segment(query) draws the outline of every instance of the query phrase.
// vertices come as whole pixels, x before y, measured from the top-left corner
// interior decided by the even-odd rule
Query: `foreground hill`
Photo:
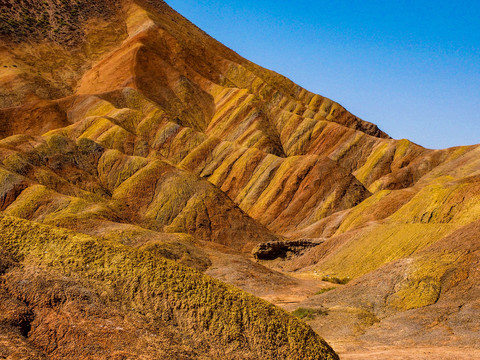
[[[85,322],[82,332],[105,325],[105,314],[116,319],[126,316],[129,331],[137,327],[156,332],[166,323],[165,332],[157,333],[171,348],[162,351],[180,352],[187,358],[210,356],[216,351],[234,357],[311,358],[335,357],[332,351],[303,324],[269,306],[275,325],[269,325],[270,313],[261,314],[244,349],[236,336],[246,331],[244,316],[230,318],[221,312],[223,305],[208,301],[200,312],[190,311],[190,291],[181,280],[191,277],[210,284],[200,291],[210,298],[225,288],[237,294],[231,299],[232,306],[256,309],[257,300],[181,266],[194,268],[271,300],[300,286],[297,277],[325,285],[321,280],[353,281],[330,292],[311,296],[294,305],[314,309],[310,325],[335,343],[478,345],[478,243],[477,227],[480,218],[480,148],[477,145],[430,151],[407,140],[394,140],[374,125],[356,117],[336,102],[301,88],[284,77],[251,63],[210,37],[159,0],[98,1],[6,0],[1,6],[0,42],[0,211],[2,212],[2,247],[9,270],[2,284],[5,298],[39,321],[37,330],[57,320],[62,322],[93,301],[101,310],[93,322]],[[38,339],[30,321],[8,322],[19,337],[3,336],[42,356],[73,354],[66,344],[50,350],[47,338]],[[176,273],[162,290],[162,296],[175,293],[177,303],[159,308],[151,290],[127,289],[122,282],[136,279],[156,288],[157,279],[143,279],[152,261],[160,274]],[[91,292],[87,300],[65,300],[46,306],[53,295],[36,288],[23,288],[18,285],[19,278],[31,279],[33,287],[50,280],[56,287]],[[252,262],[251,252],[260,243],[278,246],[278,240],[290,251],[281,252],[276,260]],[[160,345],[135,336],[121,350],[160,356]],[[70,264],[70,259],[117,251],[120,260],[86,261],[91,271]],[[60,263],[40,253],[30,230],[55,247]],[[76,249],[60,246],[65,236],[80,239]],[[235,330],[213,327],[203,321],[228,322]],[[268,337],[272,326],[288,329],[277,338]],[[123,273],[126,258],[140,273]],[[94,347],[111,354],[113,350],[99,340]],[[128,301],[142,307],[142,312],[130,312]],[[103,275],[107,266],[121,284]],[[290,239],[307,246],[288,249]],[[185,313],[161,319],[180,307]],[[100,290],[104,281],[109,288],[104,298]],[[65,302],[69,303],[65,314],[58,313]],[[221,306],[215,315],[208,313],[214,306]],[[80,335],[67,332],[66,340]],[[91,255],[82,245],[93,246]],[[19,225],[26,233],[15,233]]]
[[[2,215],[0,219],[1,245],[6,252],[2,254],[0,265],[3,274],[2,289],[2,351],[6,357],[50,358],[80,357],[85,358],[147,356],[151,358],[210,358],[219,356],[231,359],[277,358],[306,359],[337,359],[328,345],[305,324],[283,311],[263,301],[193,270],[156,256],[155,249],[133,250],[115,243]]]

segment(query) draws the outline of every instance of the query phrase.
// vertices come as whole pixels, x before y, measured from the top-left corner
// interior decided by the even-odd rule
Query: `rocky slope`
[[[153,356],[169,356],[167,351],[182,353],[185,358],[207,358],[219,350],[234,358],[237,340],[227,341],[229,329],[214,330],[189,308],[189,298],[179,279],[204,275],[176,270],[172,286],[185,296],[185,314],[178,315],[183,327],[175,328],[173,319],[158,319],[150,309],[139,313],[117,308],[114,302],[133,302],[167,313],[175,310],[151,303],[151,290],[132,300],[138,289],[117,288],[103,273],[105,264],[92,263],[92,273],[58,263],[39,253],[34,239],[13,237],[29,248],[19,257],[6,236],[19,224],[36,232],[64,231],[69,237],[85,236],[102,251],[112,247],[143,271],[142,254],[147,252],[162,269],[178,266],[170,260],[192,267],[263,297],[298,286],[298,276],[320,282],[322,278],[355,279],[334,291],[309,297],[302,305],[314,309],[328,309],[328,316],[315,315],[310,324],[330,341],[432,344],[438,335],[446,345],[460,343],[471,347],[478,342],[478,271],[478,239],[476,228],[480,214],[480,147],[472,146],[430,151],[407,140],[395,140],[327,98],[308,92],[284,77],[253,64],[208,36],[161,1],[133,0],[95,2],[94,6],[80,1],[6,1],[1,5],[0,78],[0,210],[3,214],[2,244],[5,273],[1,291],[8,305],[22,307],[25,319],[7,320],[3,339],[45,358],[75,354],[65,343],[49,349],[45,337],[36,338],[39,330],[78,314],[91,302],[101,310],[81,327],[82,334],[110,323],[127,331],[132,342],[118,346],[127,354],[135,350]],[[258,327],[250,331],[251,343],[237,356],[272,358],[308,358],[311,349],[325,349],[311,358],[335,356],[323,342],[283,312],[277,326],[298,327],[305,335],[278,339],[262,338],[260,328],[272,326],[261,317]],[[259,265],[249,254],[260,243],[279,245],[278,241],[316,244]],[[75,300],[61,292],[54,295],[39,289],[45,280],[70,291],[90,291],[90,298]],[[151,347],[149,339],[134,337],[134,327],[154,333],[166,323],[168,328]],[[106,333],[101,331],[87,337],[69,329],[63,336],[85,343]],[[79,250],[59,248],[55,251],[66,258],[80,256]],[[102,344],[100,340],[91,346],[112,355],[114,344]],[[106,299],[101,295],[98,280],[112,287]],[[32,289],[18,287],[18,278],[32,279]],[[240,307],[244,306],[243,292],[228,301]],[[113,263],[107,266],[127,280],[121,266]],[[245,319],[241,317],[228,320],[237,331]],[[64,300],[46,306],[53,295]],[[404,331],[389,331],[398,322]],[[39,326],[32,332],[31,314]],[[160,351],[162,341],[173,346]],[[413,329],[430,334],[420,338]],[[58,228],[37,227],[38,222]],[[26,298],[31,293],[38,298],[34,301]],[[226,321],[223,312],[215,315]]]
[[[32,358],[63,358],[70,356],[85,358],[111,357],[116,358],[134,357],[209,358],[220,356],[231,359],[280,358],[337,359],[328,345],[305,324],[272,305],[191,269],[159,257],[154,248],[136,250],[104,240],[32,223],[28,221],[2,216],[0,228],[2,232],[0,244],[12,257],[2,256],[3,281],[2,324],[6,333],[3,340],[7,357],[27,354]],[[23,345],[16,349],[16,343]]]

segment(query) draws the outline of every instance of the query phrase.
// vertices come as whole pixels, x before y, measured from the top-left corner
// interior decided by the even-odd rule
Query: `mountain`
[[[6,0],[1,4],[0,81],[0,265],[3,314],[1,339],[6,357],[56,358],[129,357],[139,353],[146,357],[213,358],[331,359],[338,357],[313,329],[347,357],[358,349],[396,346],[400,349],[422,346],[445,347],[447,353],[463,346],[473,354],[478,343],[479,296],[480,146],[466,146],[440,150],[426,149],[407,140],[396,140],[328,98],[309,92],[284,77],[248,61],[222,45],[159,0],[96,1],[52,0]],[[303,309],[311,327],[284,311],[236,288],[240,288],[291,311]],[[262,250],[274,255],[262,257]],[[105,336],[116,338],[107,344]]]

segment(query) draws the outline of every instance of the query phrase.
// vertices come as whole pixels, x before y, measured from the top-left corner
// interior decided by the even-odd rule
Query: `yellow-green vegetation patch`
[[[97,218],[107,218],[112,216],[111,211],[106,207],[100,203],[92,203],[80,198],[63,195],[49,189],[42,185],[36,184],[27,188],[4,210],[5,214],[28,219],[33,219],[47,223],[69,222],[74,223],[82,219]]]
[[[87,138],[95,140],[100,136],[113,127],[117,126],[108,119],[103,117],[97,117],[95,118],[89,118],[91,124],[83,132],[79,137],[82,138]]]
[[[350,277],[340,278],[336,276],[328,275],[322,277],[322,281],[325,281],[330,282],[336,284],[346,284],[350,281]]]
[[[451,252],[444,252],[439,254],[431,254],[418,258],[410,265],[408,275],[406,279],[401,285],[400,289],[388,298],[388,304],[395,308],[403,311],[423,307],[434,304],[439,299],[441,288],[441,279],[448,270],[453,267],[462,255]]]
[[[352,239],[326,260],[318,270],[322,273],[342,278],[348,277],[355,278],[374,270],[385,264],[398,259],[410,256],[417,251],[439,240],[456,228],[454,226],[446,224],[409,224],[385,223],[376,225],[372,227],[366,228],[355,235]]]
[[[293,315],[301,319],[307,320],[311,320],[315,318],[316,316],[327,315],[327,313],[325,310],[313,308],[308,308],[300,307],[298,308],[292,312]]]
[[[54,201],[56,194],[45,186],[36,184],[31,186],[24,190],[6,210],[9,215],[25,218],[31,218],[36,213],[38,214],[42,207],[43,206]],[[67,205],[69,201],[65,198],[57,199],[57,203],[62,207]]]
[[[362,225],[366,223],[368,218],[371,214],[373,209],[377,206],[379,201],[389,195],[392,192],[389,190],[384,190],[376,193],[372,195],[350,210],[347,215],[338,229],[335,233],[337,235],[341,234],[358,226]]]
[[[220,346],[228,352],[238,350],[246,350],[262,359],[339,359],[333,351],[309,326],[282,310],[264,301],[194,270],[157,256],[152,252],[135,249],[105,240],[0,215],[0,246],[20,260],[28,257],[63,272],[66,276],[73,276],[100,289],[123,309],[138,312],[153,319],[158,318],[182,330],[186,335],[214,346]]]
[[[339,147],[336,148],[329,156],[332,160],[337,161],[341,159],[360,142],[360,140],[364,139],[366,135],[364,133],[355,131],[351,131],[351,135],[347,135],[349,136],[346,140],[341,142]]]
[[[329,287],[327,288],[323,288],[319,290],[316,293],[315,291],[315,295],[320,295],[333,290],[337,288],[335,287]]]
[[[44,136],[46,143],[50,149],[48,149],[57,153],[59,152],[63,152],[65,153],[73,150],[74,148],[73,142],[72,142],[66,137],[59,134],[52,134],[50,135]],[[36,150],[41,152],[41,147],[37,146]]]
[[[17,152],[14,152],[7,155],[2,161],[5,168],[10,171],[15,173],[24,175],[28,172],[31,167],[31,165],[29,162],[28,156],[25,154]]]
[[[392,217],[395,221],[406,221],[416,223],[446,223],[467,224],[479,218],[480,216],[480,196],[478,196],[478,186],[470,183],[458,183],[440,184],[436,183],[423,188],[406,204],[395,213]]]
[[[98,165],[98,170],[99,176],[102,180],[103,183],[108,184],[108,188],[112,190],[116,188],[142,168],[148,164],[148,160],[142,157],[124,155],[117,150],[106,150],[99,160]]]
[[[381,161],[386,154],[390,146],[389,142],[383,142],[378,145],[369,156],[365,164],[359,169],[354,173],[355,177],[362,183],[366,185],[369,178],[375,168]]]
[[[255,203],[268,185],[275,174],[278,168],[284,160],[268,153],[266,156],[258,166],[250,177],[249,181],[236,198],[235,201],[239,205],[241,209],[247,212],[253,207]]]
[[[318,121],[311,119],[304,119],[295,131],[288,139],[285,146],[286,152],[289,155],[299,155],[304,154],[309,145],[312,138],[312,132]]]
[[[363,309],[357,309],[355,310],[350,310],[350,311],[354,317],[355,316],[356,320],[354,325],[355,333],[360,335],[361,334],[365,333],[365,331],[376,323],[380,322],[380,319],[373,313],[367,310]]]
[[[89,109],[87,113],[86,111],[85,117],[96,116],[104,116],[111,112],[112,111],[116,110],[115,106],[109,102],[102,100],[98,99],[100,100],[94,105],[89,107]]]

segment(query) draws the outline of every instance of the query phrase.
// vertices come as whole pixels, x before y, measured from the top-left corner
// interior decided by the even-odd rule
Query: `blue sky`
[[[168,4],[215,38],[251,61],[285,75],[308,90],[328,97],[340,103],[357,116],[374,123],[395,138],[407,138],[425,147],[437,148],[480,143],[480,1],[385,1],[367,0],[269,1],[265,0],[219,1],[167,0]]]

